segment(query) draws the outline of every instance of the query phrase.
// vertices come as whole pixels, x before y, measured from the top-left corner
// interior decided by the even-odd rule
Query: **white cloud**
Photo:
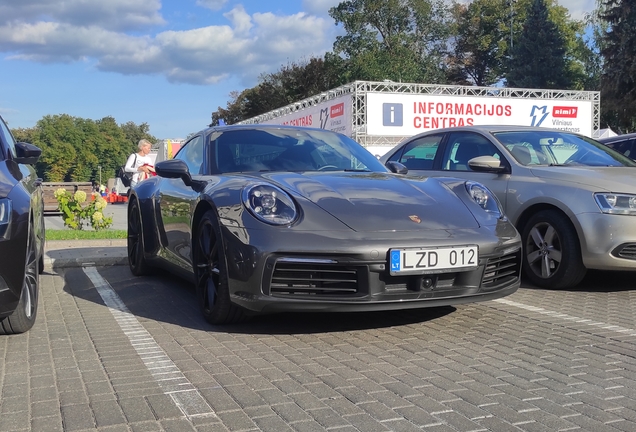
[[[71,0],[60,1],[56,0],[0,0],[0,24],[5,25],[12,22],[21,22],[46,21],[63,23],[78,26],[98,26],[106,29],[122,31],[140,29],[151,26],[165,24],[160,12],[161,4],[160,0],[105,0],[101,1]]]
[[[104,18],[97,24],[89,19],[79,26],[74,17],[80,13],[82,0],[72,0],[60,3],[67,6],[55,9],[53,1],[37,0],[25,0],[25,7],[29,10],[38,5],[58,20],[42,20],[30,12],[18,18],[16,10],[9,7],[7,0],[0,0],[0,11],[11,12],[15,19],[0,21],[0,51],[7,53],[10,58],[45,63],[87,61],[100,70],[124,74],[162,74],[170,81],[204,85],[216,83],[230,76],[237,76],[247,82],[253,82],[260,73],[276,70],[282,65],[310,55],[321,55],[331,48],[333,38],[327,33],[335,27],[330,20],[302,13],[291,15],[276,15],[272,13],[257,13],[251,16],[239,5],[223,15],[228,21],[228,25],[207,26],[190,30],[160,32],[155,36],[140,36],[113,30],[109,19]],[[140,5],[144,0],[109,0],[111,16],[119,16],[136,9],[142,17]],[[152,22],[156,20],[155,9],[151,8],[139,22]],[[84,12],[85,16],[97,16],[94,9],[93,13]],[[73,12],[65,8],[76,7]]]
[[[580,20],[584,18],[586,13],[589,13],[596,8],[596,0],[557,0],[558,4],[569,9],[571,18],[575,19]]]

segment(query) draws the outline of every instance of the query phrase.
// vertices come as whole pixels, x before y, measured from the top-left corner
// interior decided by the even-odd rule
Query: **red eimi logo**
[[[556,118],[577,118],[578,111],[577,107],[555,106],[553,108],[552,116]]]
[[[344,103],[340,103],[330,107],[330,117],[332,118],[340,116],[344,114]]]

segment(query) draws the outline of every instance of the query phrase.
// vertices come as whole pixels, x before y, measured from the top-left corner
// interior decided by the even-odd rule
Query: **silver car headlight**
[[[10,198],[2,198],[0,201],[0,237],[5,237],[6,233],[11,221],[12,210],[12,206]]]
[[[276,186],[264,184],[257,184],[246,187],[243,191],[242,197],[245,207],[258,219],[266,223],[274,225],[286,225],[291,223],[296,219],[297,211],[294,202],[288,194]]]
[[[476,182],[469,181],[465,183],[467,191],[473,200],[485,211],[494,215],[499,218],[503,215],[503,210],[498,200],[492,192],[485,186]]]
[[[636,215],[636,195],[626,194],[604,193],[595,193],[594,196],[599,207],[603,213],[612,214]]]

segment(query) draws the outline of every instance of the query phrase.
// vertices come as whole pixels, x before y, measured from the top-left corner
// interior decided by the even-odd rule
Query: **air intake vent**
[[[347,267],[330,264],[310,263],[291,263],[278,261],[276,265],[271,279],[270,290],[272,295],[311,295],[334,296],[351,296],[358,293],[358,269],[354,267]]]
[[[484,274],[482,281],[482,287],[487,288],[494,288],[511,280],[519,278],[520,274],[520,251],[500,257],[488,259]]]
[[[628,259],[632,260],[636,260],[636,244],[627,244],[618,249],[618,257]]]

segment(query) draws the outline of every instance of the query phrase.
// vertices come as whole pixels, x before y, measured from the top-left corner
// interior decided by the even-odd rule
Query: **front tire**
[[[37,314],[39,293],[39,261],[35,238],[34,227],[30,224],[27,242],[27,248],[25,264],[25,271],[22,289],[20,299],[16,310],[9,316],[0,321],[0,334],[6,335],[23,333],[31,329],[35,322]]]
[[[222,243],[214,211],[209,211],[204,214],[199,223],[193,239],[193,265],[194,269],[196,294],[204,317],[210,324],[225,324],[239,322],[245,318],[243,310],[232,303],[230,299],[226,265],[222,251]]]
[[[137,200],[133,198],[128,207],[128,221],[127,250],[129,266],[132,273],[136,276],[141,276],[149,274],[149,266],[145,258],[144,251],[144,244],[141,211]]]
[[[526,277],[535,285],[546,288],[568,288],[578,285],[587,273],[582,261],[580,245],[576,231],[569,220],[562,214],[553,210],[545,210],[537,213],[530,218],[523,229],[522,237],[524,248],[524,255],[523,270]]]

